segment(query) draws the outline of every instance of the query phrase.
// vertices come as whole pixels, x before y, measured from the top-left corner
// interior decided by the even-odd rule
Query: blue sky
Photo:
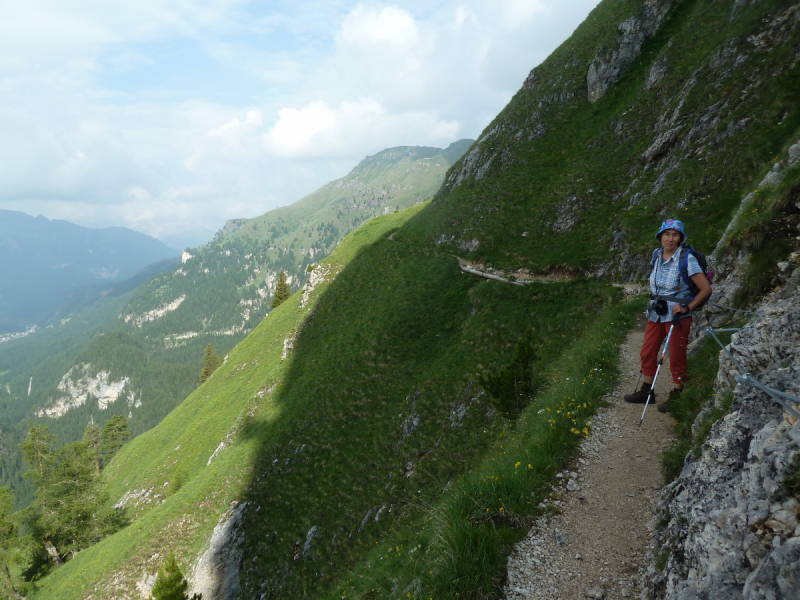
[[[0,207],[96,227],[122,225],[159,237],[189,230],[220,228],[229,217],[251,217],[298,200],[330,180],[346,174],[359,160],[384,148],[402,145],[444,146],[460,138],[475,138],[518,89],[529,71],[565,40],[596,4],[595,0],[408,1],[396,3],[335,1],[251,2],[240,0],[31,0],[6,4],[0,30]]]

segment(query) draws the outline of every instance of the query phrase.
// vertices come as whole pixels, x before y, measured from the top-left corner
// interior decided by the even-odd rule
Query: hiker
[[[686,354],[693,309],[703,305],[711,293],[711,286],[693,251],[685,244],[686,236],[683,223],[679,220],[669,219],[663,222],[655,237],[662,246],[653,252],[653,269],[650,276],[651,299],[648,304],[646,332],[640,354],[643,383],[641,389],[623,397],[625,401],[631,403],[645,403],[651,391],[651,386],[656,373],[659,349],[674,322],[674,327],[669,342],[670,366],[674,387],[665,403],[658,406],[658,410],[663,413],[669,412],[673,401],[681,394],[687,378],[688,369]],[[693,298],[690,294],[690,278],[698,290]],[[655,401],[654,391],[650,401]]]

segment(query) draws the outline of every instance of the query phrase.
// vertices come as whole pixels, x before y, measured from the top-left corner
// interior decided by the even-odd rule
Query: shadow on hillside
[[[495,367],[508,358],[521,334],[532,326],[551,329],[553,317],[565,319],[576,310],[604,300],[601,284],[585,282],[551,285],[514,286],[460,274],[456,259],[430,250],[382,239],[359,252],[322,294],[295,341],[288,370],[272,398],[282,415],[277,421],[256,420],[242,434],[260,444],[243,518],[244,543],[241,575],[244,595],[261,591],[266,597],[319,595],[394,530],[411,525],[450,482],[469,470],[506,423],[490,409],[487,395],[476,385],[477,373]],[[567,329],[547,342],[555,349],[574,332]]]
[[[272,399],[283,415],[277,422],[256,421],[243,435],[255,436],[261,444],[248,499],[252,506],[244,515],[245,542],[241,583],[247,591],[263,590],[272,595],[294,596],[320,592],[399,519],[409,518],[408,505],[447,483],[470,457],[450,423],[453,387],[461,386],[463,399],[469,400],[469,389],[459,381],[460,365],[452,348],[470,314],[469,290],[476,282],[460,275],[456,260],[382,239],[360,251],[321,295],[314,310],[301,327],[289,359],[290,366]]]

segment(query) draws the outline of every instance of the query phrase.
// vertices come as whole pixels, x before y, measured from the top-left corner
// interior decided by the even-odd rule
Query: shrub
[[[178,566],[173,554],[170,553],[165,564],[159,569],[157,579],[153,588],[151,600],[190,600],[188,592],[188,582]],[[202,594],[193,594],[191,600],[202,600]]]

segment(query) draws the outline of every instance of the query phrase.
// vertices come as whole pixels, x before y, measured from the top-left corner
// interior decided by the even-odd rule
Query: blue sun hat
[[[660,228],[655,236],[657,240],[661,241],[661,235],[665,230],[672,229],[677,231],[682,235],[681,243],[685,242],[687,238],[686,234],[684,230],[684,226],[682,222],[678,220],[672,219],[667,219],[662,223]]]

